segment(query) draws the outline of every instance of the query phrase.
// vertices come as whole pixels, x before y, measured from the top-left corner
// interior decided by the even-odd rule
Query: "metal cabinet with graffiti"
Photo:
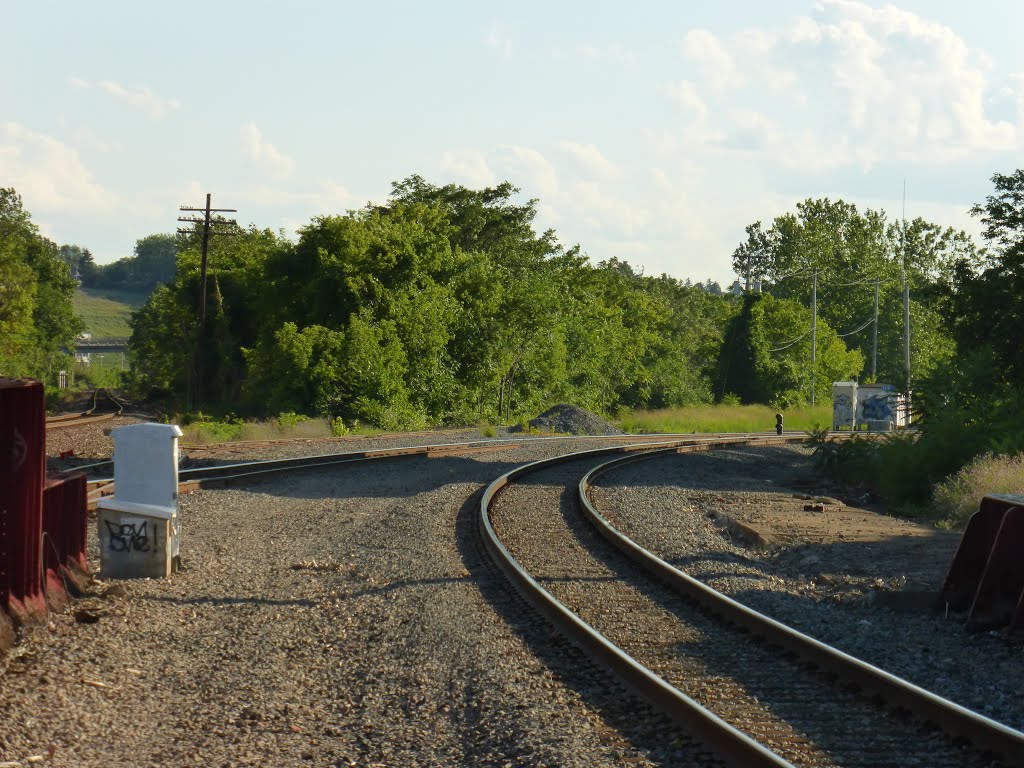
[[[906,395],[898,391],[892,384],[870,384],[860,385],[856,382],[833,382],[833,430],[852,431],[889,431],[907,427],[910,423],[909,401]]]

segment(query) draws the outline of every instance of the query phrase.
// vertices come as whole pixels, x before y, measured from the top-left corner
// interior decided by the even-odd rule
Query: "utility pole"
[[[211,214],[216,213],[237,212],[237,209],[216,209],[211,207],[211,194],[207,192],[205,208],[199,208],[184,206],[179,207],[179,211],[193,213],[202,213],[203,217],[191,216],[178,216],[178,222],[203,223],[200,286],[200,293],[198,311],[197,347],[195,353],[195,377],[196,381],[194,397],[189,398],[194,407],[200,395],[202,378],[202,357],[201,352],[204,345],[207,308],[207,282],[209,245],[210,237],[216,235],[235,235],[234,231],[214,229],[216,225],[238,226],[236,220],[212,219]],[[177,228],[178,234],[193,234],[194,229]]]
[[[211,194],[207,192],[205,208],[198,208],[182,206],[178,210],[185,212],[199,212],[205,215],[201,218],[190,216],[181,216],[177,218],[179,222],[203,223],[203,229],[199,308],[198,312],[200,329],[205,325],[206,311],[207,277],[209,241],[211,235],[232,235],[236,233],[228,231],[217,231],[213,227],[220,224],[237,226],[236,220],[211,219],[211,213],[237,212],[237,209],[217,209],[211,208]],[[178,234],[192,234],[193,230],[178,228]]]
[[[876,377],[878,342],[878,328],[879,306],[879,279],[876,278],[874,290],[874,308],[873,321],[872,344],[872,352],[871,375],[872,381],[875,381]]]
[[[817,270],[815,267],[812,273],[812,312],[811,335],[811,381],[810,404],[813,409],[815,403],[816,367],[816,305],[817,283]]]
[[[907,265],[906,240],[906,219],[905,214],[906,192],[906,183],[904,179],[903,206],[901,236],[902,264],[903,290],[904,359],[905,385],[904,390],[909,404],[911,382],[910,343],[910,318],[909,285]]]

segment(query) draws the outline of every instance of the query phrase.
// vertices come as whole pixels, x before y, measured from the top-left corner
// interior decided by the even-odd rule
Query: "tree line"
[[[974,210],[986,226],[987,251],[965,234],[918,219],[906,222],[838,200],[808,199],[770,222],[749,224],[733,255],[733,268],[752,288],[737,295],[714,284],[647,275],[616,258],[593,264],[579,246],[564,247],[553,232],[535,229],[537,200],[522,202],[509,182],[478,190],[456,185],[436,186],[415,175],[395,184],[387,203],[312,220],[293,239],[252,225],[211,243],[206,323],[197,323],[202,233],[144,236],[131,257],[97,269],[121,286],[153,290],[132,321],[130,387],[172,409],[255,417],[288,411],[391,426],[517,420],[555,402],[570,401],[599,412],[740,401],[787,407],[828,400],[831,381],[857,377],[903,384],[909,376],[903,361],[903,286],[908,288],[911,325],[910,380],[923,413],[940,414],[971,406],[978,424],[1004,410],[1020,390],[1024,361],[1014,333],[1024,276],[1020,197],[1023,186],[1021,173],[992,177],[997,192]],[[39,235],[15,190],[0,195],[0,372],[51,377],[81,326],[70,305],[76,276],[86,284],[91,256],[79,246],[58,246]]]
[[[177,268],[177,254],[183,242],[179,236],[170,234],[153,234],[137,240],[132,254],[105,265],[97,264],[90,250],[77,245],[60,245],[58,255],[69,267],[72,275],[80,285],[90,288],[120,290],[149,293],[162,283],[168,283],[174,279]]]
[[[83,329],[83,323],[75,314],[72,304],[75,282],[67,265],[60,257],[57,244],[41,235],[15,190],[11,188],[0,188],[0,376],[13,377],[31,376],[51,380],[68,359],[63,351]]]
[[[579,246],[561,246],[554,232],[534,229],[537,201],[517,202],[518,190],[508,183],[477,191],[456,185],[436,186],[415,175],[395,184],[386,204],[314,219],[299,231],[296,243],[266,229],[244,228],[212,245],[207,322],[198,328],[199,258],[199,230],[180,241],[175,279],[157,290],[135,319],[131,350],[134,384],[155,396],[244,415],[291,411],[394,426],[518,418],[563,400],[609,414],[621,408],[657,408],[740,400],[789,407],[828,399],[832,381],[869,377],[899,383],[905,380],[902,362],[902,276],[911,289],[912,367],[916,377],[944,367],[954,357],[954,336],[939,316],[949,298],[955,264],[976,272],[985,255],[965,234],[918,219],[906,225],[841,201],[807,200],[766,227],[752,223],[733,257],[734,268],[761,288],[741,295],[667,276],[647,276],[618,258],[592,264]],[[815,285],[817,313],[811,349],[811,293]]]

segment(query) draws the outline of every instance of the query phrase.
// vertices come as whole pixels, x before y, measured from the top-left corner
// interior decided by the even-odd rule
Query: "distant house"
[[[744,292],[744,287],[737,278],[733,284],[729,287],[728,292],[734,295],[742,295]]]

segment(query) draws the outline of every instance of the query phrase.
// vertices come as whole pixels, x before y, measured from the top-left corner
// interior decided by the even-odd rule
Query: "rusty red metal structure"
[[[3,379],[0,383],[0,600],[4,609],[18,622],[45,614],[45,603],[41,580],[42,495],[45,472],[45,406],[43,386],[38,381]]]
[[[45,427],[45,398],[42,383],[32,380],[0,378],[0,649],[11,644],[15,627],[23,623],[44,621],[48,610],[47,600],[66,601],[68,586],[78,584],[87,571],[86,550],[86,478],[79,474],[46,478]]]
[[[1024,627],[1024,559],[1020,555],[1024,534],[1024,496],[1010,495],[988,495],[983,498],[977,511],[969,521],[940,591],[940,604],[952,611],[967,613],[966,625],[973,629],[988,629],[1002,627],[1010,631]]]
[[[86,511],[87,484],[85,475],[80,472],[46,477],[43,495],[42,545],[47,594],[51,602],[64,600],[69,587],[79,587],[88,570],[85,550],[88,520]]]

